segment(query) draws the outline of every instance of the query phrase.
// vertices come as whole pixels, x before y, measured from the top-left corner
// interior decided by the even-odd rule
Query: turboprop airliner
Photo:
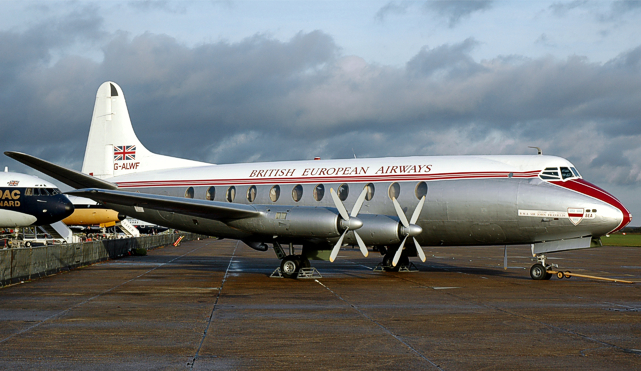
[[[498,245],[529,244],[537,261],[530,270],[531,278],[539,280],[551,278],[546,253],[601,246],[600,237],[619,230],[631,221],[632,215],[615,197],[583,179],[573,164],[564,158],[542,155],[500,156],[423,156],[271,162],[217,165],[155,154],[146,149],[134,133],[122,90],[115,82],[105,82],[98,90],[82,170],[78,172],[26,154],[5,151],[9,156],[77,189],[69,194],[90,198],[124,214],[148,222],[197,233],[241,240],[254,249],[266,252],[271,246],[281,260],[280,268],[283,276],[294,277],[314,259],[334,261],[341,247],[350,244],[359,247],[365,257],[371,247],[383,254],[382,266],[392,271],[408,265],[410,256],[425,260],[422,246]],[[295,247],[303,245],[298,255]]]

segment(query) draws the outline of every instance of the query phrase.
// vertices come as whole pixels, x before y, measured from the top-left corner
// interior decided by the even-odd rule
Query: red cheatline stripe
[[[619,200],[604,190],[588,182],[581,179],[575,179],[564,182],[562,181],[551,181],[550,183],[554,184],[597,199],[617,208],[622,212],[623,217],[621,223],[616,228],[608,233],[613,233],[623,228],[632,220],[632,216],[629,211],[625,208]]]
[[[510,172],[470,172],[468,173],[421,174],[376,175],[362,176],[338,177],[334,176],[328,177],[300,177],[256,178],[218,179],[188,180],[135,181],[129,182],[121,182],[117,183],[120,188],[141,187],[180,186],[217,185],[239,185],[254,184],[259,185],[263,184],[326,183],[384,181],[425,181],[459,179],[498,178],[505,178],[509,176]],[[527,172],[512,173],[514,178],[526,178],[538,176],[539,171],[531,171]]]

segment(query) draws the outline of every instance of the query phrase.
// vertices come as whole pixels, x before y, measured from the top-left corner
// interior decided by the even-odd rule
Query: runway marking
[[[388,334],[397,340],[408,348],[424,360],[439,370],[443,371],[443,369],[439,366],[402,339],[402,338],[395,334],[378,322],[369,316],[355,305],[350,303],[323,283],[317,280],[315,280],[318,284],[322,286],[334,295],[339,299],[344,302],[356,311],[362,316],[376,325]]]
[[[239,246],[240,240],[238,240],[234,249],[221,283],[220,287],[218,289],[218,293],[214,302],[214,304],[200,342],[197,350],[194,356],[191,361],[187,363],[187,366],[193,370],[196,360],[199,358],[199,354],[212,322],[214,314],[224,286],[234,259],[237,248]]]
[[[1,344],[15,337],[31,330],[37,327],[46,322],[57,318],[67,313],[73,309],[77,308],[118,288],[139,278],[167,264],[169,264],[211,243],[211,242],[207,244],[196,248],[165,263],[160,264],[149,270],[131,279],[113,287],[89,298],[66,309],[62,311],[52,315],[33,325],[15,333],[6,337],[6,338],[0,340],[0,344]]]

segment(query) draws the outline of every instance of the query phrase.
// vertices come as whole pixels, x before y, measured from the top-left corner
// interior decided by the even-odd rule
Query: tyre
[[[530,274],[532,279],[535,280],[544,280],[549,279],[551,278],[551,274],[547,273],[546,269],[542,264],[538,263],[532,266],[530,270]]]
[[[310,268],[311,266],[309,259],[307,257],[301,256],[300,259],[300,268]]]
[[[288,256],[283,258],[281,262],[281,274],[286,278],[295,278],[298,272],[299,266],[300,265],[299,261],[296,257],[292,256]]]

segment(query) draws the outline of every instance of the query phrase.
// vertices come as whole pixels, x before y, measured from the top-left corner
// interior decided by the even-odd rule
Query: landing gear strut
[[[533,280],[549,280],[553,275],[547,271],[549,267],[546,263],[546,257],[543,253],[539,255],[537,255],[537,263],[532,266],[530,270],[530,275]]]
[[[281,259],[280,267],[278,268],[272,273],[271,277],[296,278],[322,278],[322,277],[315,268],[312,268],[309,260],[306,256],[300,255],[296,255],[294,249],[293,244],[290,243],[289,248],[289,254],[287,255],[280,244],[274,240],[274,249],[277,257]]]

